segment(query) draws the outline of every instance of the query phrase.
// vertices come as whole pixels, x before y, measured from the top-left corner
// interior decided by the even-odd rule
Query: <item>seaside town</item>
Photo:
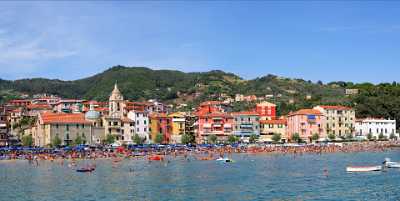
[[[81,145],[103,145],[122,146],[138,144],[190,144],[255,143],[309,143],[333,141],[355,141],[396,140],[400,136],[396,130],[396,121],[391,119],[373,118],[357,119],[355,110],[349,107],[329,105],[321,105],[311,108],[306,108],[291,112],[284,116],[277,116],[277,106],[271,102],[259,101],[254,108],[248,111],[232,112],[231,104],[221,101],[208,101],[201,103],[195,110],[188,112],[174,112],[169,106],[155,100],[150,100],[146,102],[136,102],[125,100],[123,94],[116,83],[107,103],[90,100],[63,99],[53,95],[37,96],[35,98],[12,100],[1,107],[0,131],[0,146],[7,146],[21,145],[35,147],[51,147]],[[243,97],[234,99],[241,102]]]

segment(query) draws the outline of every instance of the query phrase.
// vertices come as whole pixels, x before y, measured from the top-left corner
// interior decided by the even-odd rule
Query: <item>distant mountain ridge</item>
[[[45,93],[58,95],[64,98],[94,99],[100,101],[107,101],[113,87],[116,81],[125,98],[129,100],[138,100],[157,99],[169,103],[187,103],[189,108],[194,107],[200,102],[206,100],[222,100],[228,97],[234,98],[235,94],[254,95],[261,97],[268,95],[268,101],[275,102],[281,115],[300,108],[309,108],[318,104],[343,105],[355,107],[359,117],[371,116],[400,119],[400,85],[395,82],[391,83],[384,83],[375,85],[370,83],[356,84],[349,82],[333,82],[326,84],[319,82],[315,83],[299,79],[292,79],[269,75],[248,80],[242,78],[232,73],[216,70],[205,72],[194,72],[188,73],[172,70],[154,70],[144,67],[136,67],[114,66],[96,75],[81,79],[70,81],[40,78],[14,80],[14,81],[0,79],[0,101],[4,102],[12,98],[18,98],[22,94],[38,94]],[[345,88],[359,89],[359,94],[349,96],[345,95]],[[239,109],[246,109],[246,105],[242,103],[233,103]]]
[[[141,67],[135,67],[115,66],[101,73],[82,79],[70,81],[65,81],[57,79],[34,78],[32,79],[21,79],[13,81],[5,80],[0,80],[0,90],[9,90],[20,93],[34,94],[43,93],[47,93],[59,95],[62,97],[95,99],[100,100],[106,100],[115,82],[117,81],[126,98],[135,100],[142,99],[156,98],[162,100],[169,100],[177,98],[177,94],[191,94],[196,92],[205,93],[210,96],[213,93],[224,93],[232,96],[237,93],[248,95],[251,94],[261,95],[277,93],[284,93],[291,90],[297,91],[301,94],[318,94],[318,89],[327,87],[325,86],[299,80],[281,79],[274,75],[270,75],[250,80],[245,80],[234,74],[216,70],[205,72],[201,72],[185,73],[180,71],[170,70],[153,70],[149,68]],[[330,90],[334,90],[335,95],[343,95],[343,90],[331,88]]]

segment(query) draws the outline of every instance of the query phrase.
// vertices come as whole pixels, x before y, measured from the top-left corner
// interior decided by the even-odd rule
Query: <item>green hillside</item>
[[[356,108],[358,117],[374,116],[400,119],[400,86],[396,83],[386,83],[375,85],[367,83],[363,84],[354,84],[350,82],[334,82],[326,84],[320,82],[316,83],[299,79],[292,79],[269,75],[250,80],[245,80],[234,74],[221,71],[186,73],[180,71],[166,70],[154,70],[143,67],[133,67],[115,66],[99,74],[79,80],[70,81],[54,80],[41,78],[16,80],[12,81],[0,79],[0,101],[4,102],[12,98],[16,98],[23,93],[31,95],[42,93],[54,94],[67,98],[73,98],[92,99],[102,101],[107,100],[115,82],[117,82],[126,99],[135,100],[157,99],[169,103],[187,103],[190,108],[205,100],[217,100],[223,96],[233,96],[238,93],[246,95],[255,95],[259,97],[267,95],[274,96],[268,100],[277,104],[281,115],[300,108],[308,108],[320,104],[348,105]],[[360,94],[349,97],[344,95],[345,88],[353,88],[360,89]],[[235,103],[235,109],[245,109],[252,106],[252,104]]]

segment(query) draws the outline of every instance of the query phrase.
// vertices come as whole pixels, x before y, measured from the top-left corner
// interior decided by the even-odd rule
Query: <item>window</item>
[[[76,124],[76,128],[79,129],[79,124]]]
[[[58,129],[59,128],[59,124],[56,124],[56,128]]]
[[[144,125],[148,124],[147,123],[146,119],[145,121],[144,119]]]
[[[139,128],[137,128],[137,132],[139,132]]]
[[[147,128],[144,128],[144,132],[147,132]]]
[[[67,123],[66,127],[66,131],[69,131],[69,125]]]
[[[124,129],[121,129],[121,133],[124,134]]]
[[[137,113],[136,116],[139,117],[139,113]]]
[[[141,121],[137,120],[136,122],[136,126],[137,125],[141,124],[139,122]]]
[[[111,124],[113,123],[109,122],[109,126],[111,126]]]
[[[124,126],[124,122],[121,122],[121,126],[123,127]]]
[[[118,125],[118,122],[113,122],[113,125],[116,126]]]

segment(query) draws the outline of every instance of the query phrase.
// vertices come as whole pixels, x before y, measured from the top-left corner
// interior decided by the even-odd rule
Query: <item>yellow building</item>
[[[259,141],[264,142],[269,142],[273,141],[272,138],[275,133],[277,133],[281,135],[281,141],[287,141],[286,131],[287,123],[286,119],[279,119],[275,120],[260,120],[260,137]]]
[[[355,111],[353,108],[342,106],[329,106],[324,105],[320,106],[317,106],[313,108],[317,110],[318,110],[325,115],[326,119],[326,123],[324,126],[327,132],[327,134],[333,134],[337,137],[343,137],[347,135],[348,134],[353,134],[355,130]]]
[[[174,144],[179,143],[181,143],[181,138],[182,136],[185,132],[185,116],[186,116],[184,112],[174,112],[176,113],[169,114],[168,117],[170,117],[172,122],[172,127],[171,138],[170,142]]]

